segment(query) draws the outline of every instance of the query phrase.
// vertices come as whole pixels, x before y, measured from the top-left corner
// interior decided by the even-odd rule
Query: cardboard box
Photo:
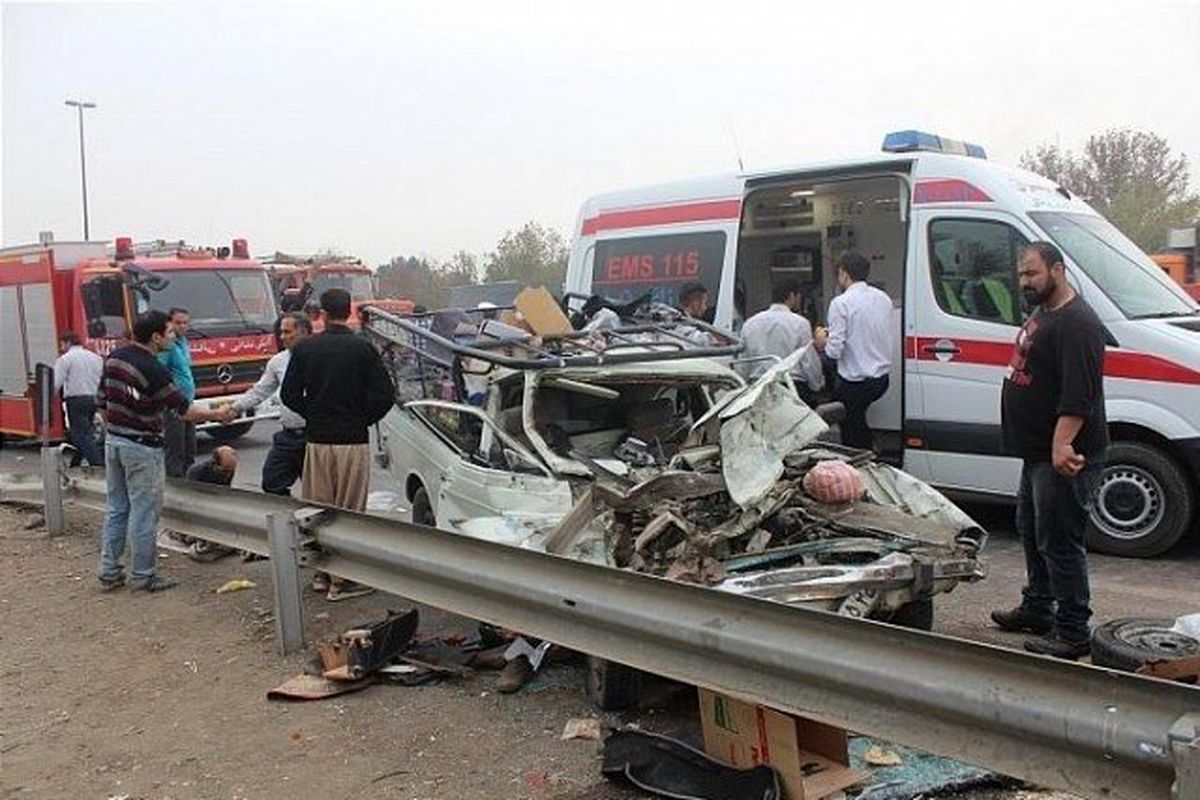
[[[526,287],[514,298],[514,306],[530,329],[539,336],[548,336],[560,335],[574,332],[570,321],[559,306],[553,295],[543,287]]]
[[[746,768],[769,763],[778,773],[786,800],[816,800],[836,793],[863,780],[867,776],[851,769],[848,764],[847,734],[843,729],[742,701],[705,689],[698,689],[705,750],[714,759],[735,767]]]

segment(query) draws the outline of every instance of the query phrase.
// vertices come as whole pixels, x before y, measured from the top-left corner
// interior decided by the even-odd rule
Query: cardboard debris
[[[574,331],[569,319],[559,306],[552,294],[544,287],[526,287],[514,298],[514,305],[520,314],[526,326],[539,336],[548,336],[569,334]]]
[[[600,721],[595,718],[573,718],[567,720],[560,738],[564,740],[580,739],[587,740],[600,740],[602,731]]]
[[[373,678],[369,677],[355,681],[335,681],[319,676],[301,674],[286,681],[279,686],[267,692],[267,700],[318,700],[358,691],[372,684]]]
[[[699,689],[699,696],[705,751],[714,758],[730,766],[745,768],[761,764],[771,765],[778,774],[787,800],[813,800],[823,798],[862,781],[866,776],[849,767],[847,732],[836,727],[739,700],[705,689]]]

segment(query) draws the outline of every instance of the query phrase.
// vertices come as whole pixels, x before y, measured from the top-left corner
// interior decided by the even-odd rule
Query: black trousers
[[[1032,614],[1054,619],[1055,629],[1061,638],[1071,641],[1087,641],[1089,637],[1088,621],[1091,615],[1086,543],[1086,527],[1093,495],[1099,485],[1104,455],[1087,457],[1088,468],[1070,479],[1056,472],[1049,461],[1025,460],[1022,470],[1016,518],[1016,526],[1024,547],[1027,576],[1022,605]]]
[[[870,405],[883,396],[889,385],[888,374],[877,378],[870,378],[860,381],[839,380],[833,397],[845,405],[845,418],[841,425],[842,443],[848,446],[863,449],[871,449],[873,445],[873,435],[866,422],[866,412]]]
[[[76,449],[78,454],[92,466],[104,466],[103,448],[95,440],[94,417],[97,405],[93,396],[66,396],[65,401],[69,431],[69,439]],[[72,466],[77,466],[79,461],[73,461]]]
[[[262,470],[262,490],[267,493],[288,496],[294,483],[302,477],[306,445],[304,430],[298,429],[288,429],[284,428],[275,433]]]
[[[164,444],[165,470],[168,477],[184,478],[195,460],[197,448],[195,424],[184,420],[172,410],[164,413]]]

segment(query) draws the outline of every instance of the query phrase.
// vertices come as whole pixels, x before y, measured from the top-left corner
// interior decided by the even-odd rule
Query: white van
[[[716,300],[715,324],[736,329],[744,318],[768,305],[772,280],[795,278],[807,287],[806,316],[819,325],[836,290],[836,260],[846,250],[862,251],[872,262],[870,282],[887,292],[894,302],[896,344],[890,389],[867,416],[885,452],[910,473],[955,492],[996,497],[1015,496],[1021,463],[1001,454],[1000,387],[1024,313],[1016,280],[1017,249],[1025,242],[1044,238],[1056,242],[1066,255],[1069,280],[1104,321],[1111,339],[1105,363],[1107,412],[1113,444],[1092,517],[1091,541],[1096,550],[1144,558],[1164,552],[1197,525],[1197,485],[1200,481],[1200,308],[1134,245],[1081,200],[1040,175],[988,162],[982,148],[915,131],[887,134],[881,155],[852,160],[686,181],[594,196],[584,203],[576,226],[565,290],[631,299],[648,291],[670,304],[683,283],[701,281]]]

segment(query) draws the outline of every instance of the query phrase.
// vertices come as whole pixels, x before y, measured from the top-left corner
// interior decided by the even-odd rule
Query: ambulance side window
[[[1013,325],[1021,324],[1022,312],[1016,276],[1018,253],[1027,240],[1011,226],[1001,221],[970,219],[938,219],[931,222],[929,228],[929,243],[931,284],[937,301],[942,310],[955,316]]]

